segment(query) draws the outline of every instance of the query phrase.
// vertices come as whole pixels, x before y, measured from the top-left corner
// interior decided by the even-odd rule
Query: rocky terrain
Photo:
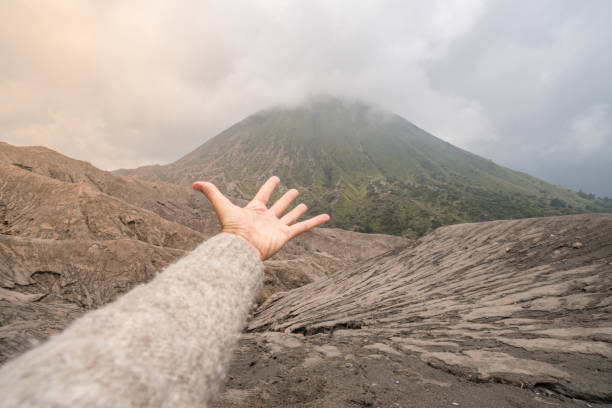
[[[444,227],[403,248],[373,258],[319,281],[272,297],[256,311],[238,350],[224,395],[216,405],[220,407],[293,406],[316,407],[372,406],[377,407],[452,407],[594,406],[612,404],[612,215],[585,215],[466,224]]]
[[[297,238],[265,264],[265,286],[236,354],[224,393],[215,404],[219,407],[271,407],[282,406],[323,407],[451,407],[612,406],[612,214],[584,214],[554,217],[461,224],[441,227],[415,241],[395,236],[359,233],[330,228],[314,230]],[[110,173],[44,148],[19,148],[0,142],[0,363],[37,344],[83,313],[104,304],[138,284],[145,282],[218,230],[216,218],[205,198],[183,185],[133,179]],[[240,189],[230,183],[227,192]],[[240,203],[246,194],[233,198]]]
[[[187,187],[161,183],[151,183],[120,177],[42,147],[22,148],[0,143],[0,363],[55,332],[62,330],[69,321],[83,312],[111,301],[137,284],[148,281],[166,266],[218,231],[216,216],[205,198]],[[409,241],[400,237],[373,235],[331,229],[313,231],[298,238],[266,263],[265,285],[258,302],[280,290],[288,290],[313,281],[367,258],[390,250]]]

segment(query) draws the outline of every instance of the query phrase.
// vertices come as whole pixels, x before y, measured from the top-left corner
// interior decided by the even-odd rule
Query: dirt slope
[[[66,239],[81,239],[104,240],[131,238],[154,245],[187,250],[193,249],[203,238],[202,234],[185,226],[165,219],[152,212],[130,204],[101,192],[84,182],[68,183],[46,177],[12,166],[0,163],[0,172],[2,178],[0,206],[3,210],[0,216],[0,234],[27,237],[61,240]]]
[[[0,142],[0,362],[31,346],[35,342],[63,329],[68,322],[83,312],[109,302],[139,283],[147,282],[166,266],[219,230],[216,218],[204,196],[186,188],[159,183],[149,183],[122,178],[44,148],[19,148]],[[380,235],[369,235],[337,230],[316,231],[301,236],[266,264],[265,286],[260,301],[280,290],[288,290],[308,283],[367,258],[390,250],[409,241],[403,238]]]
[[[97,241],[80,239],[57,240],[16,237],[0,235],[0,363],[20,352],[29,348],[50,335],[61,331],[67,323],[88,309],[96,308],[110,301],[140,283],[150,280],[159,270],[184,254],[182,250],[159,247],[133,239],[122,239]]]
[[[148,210],[155,213],[166,220],[182,224],[207,236],[211,235],[217,229],[217,220],[208,201],[199,193],[192,190],[187,186],[180,186],[164,183],[150,183],[128,178],[116,176],[109,172],[98,169],[89,163],[70,158],[45,147],[17,147],[0,141],[0,163],[27,171],[69,184],[75,184],[84,183],[91,187],[90,191],[98,191],[139,208]]]
[[[220,407],[296,405],[303,406],[451,406],[452,401],[465,406],[541,406],[546,403],[567,406],[587,406],[583,401],[612,403],[612,215],[583,215],[467,224],[443,227],[408,246],[367,261],[328,278],[272,297],[259,309],[249,324],[250,333],[243,341]]]

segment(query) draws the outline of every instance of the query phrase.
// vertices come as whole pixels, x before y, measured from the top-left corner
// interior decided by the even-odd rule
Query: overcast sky
[[[311,95],[327,94],[357,98],[395,112],[442,139],[514,169],[524,171],[568,188],[612,196],[612,1],[358,1],[109,1],[60,0],[56,1],[4,1],[0,3],[0,139],[16,145],[44,145],[105,169],[174,161],[245,116],[271,105],[298,102]]]

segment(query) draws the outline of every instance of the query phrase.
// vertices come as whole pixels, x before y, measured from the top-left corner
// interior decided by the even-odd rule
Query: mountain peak
[[[314,213],[327,212],[332,216],[332,226],[369,232],[382,232],[417,237],[440,225],[470,221],[566,214],[602,208],[574,193],[524,174],[499,166],[488,160],[456,147],[426,132],[400,116],[355,99],[326,96],[317,96],[299,104],[273,107],[256,113],[237,123],[184,157],[168,166],[150,167],[121,173],[147,179],[189,184],[198,179],[211,180],[232,195],[249,199],[257,187],[272,175],[278,175],[283,183],[280,188],[299,188],[302,199]]]
[[[363,125],[365,121],[375,124],[384,121],[399,120],[408,121],[393,113],[376,106],[355,98],[326,95],[318,95],[307,98],[298,103],[276,105],[260,111],[251,116],[266,117],[276,115],[287,115],[304,114],[320,120],[343,120],[348,123],[355,122]]]
[[[350,97],[337,96],[325,94],[320,94],[318,95],[314,95],[301,100],[298,102],[290,104],[281,104],[272,106],[268,108],[261,111],[286,111],[300,109],[312,110],[314,111],[329,108],[351,110],[361,107],[368,108],[372,108],[371,105],[359,99]]]

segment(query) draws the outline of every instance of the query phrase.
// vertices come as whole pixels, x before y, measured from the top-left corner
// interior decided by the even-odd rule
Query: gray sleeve
[[[148,284],[138,286],[114,302],[87,314],[74,322],[62,333],[52,338],[44,344],[9,362],[0,369],[0,406],[5,407],[112,407],[171,407],[206,407],[223,383],[232,354],[254,298],[261,286],[263,265],[256,251],[243,239],[230,234],[219,234],[202,244],[192,252],[167,268]]]

